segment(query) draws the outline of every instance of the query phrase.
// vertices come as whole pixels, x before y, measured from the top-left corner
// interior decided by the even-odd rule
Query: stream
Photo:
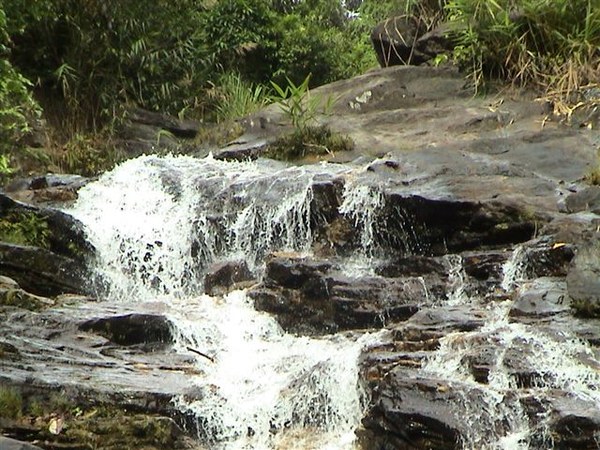
[[[351,279],[376,276],[372,268],[386,255],[385,242],[378,238],[377,215],[386,201],[378,190],[360,183],[362,167],[328,164],[293,167],[274,162],[228,162],[207,158],[145,156],[126,162],[80,190],[78,202],[68,212],[83,223],[90,243],[97,249],[93,284],[100,300],[125,304],[163,303],[175,335],[174,351],[187,354],[191,347],[205,354],[196,358],[197,373],[189,376],[189,385],[199,393],[193,400],[181,395],[174,400],[178,409],[195,423],[193,432],[203,447],[214,449],[358,449],[355,432],[369,408],[371,395],[360,375],[361,355],[370,348],[391,340],[388,330],[350,330],[310,337],[286,333],[271,314],[257,311],[246,290],[240,288],[220,297],[204,294],[204,274],[214,263],[243,260],[259,279],[264,274],[264,261],[273,253],[311,257],[319,214],[314,208],[314,184],[335,179],[344,180],[344,190],[338,211],[359,231],[356,247],[346,258],[342,271]],[[463,392],[475,393],[479,403],[473,404],[468,396],[456,395],[450,408],[466,429],[456,444],[465,449],[504,449],[553,448],[553,435],[545,426],[550,409],[543,406],[534,420],[523,405],[523,399],[542,396],[557,390],[568,392],[570,397],[600,410],[600,366],[590,345],[565,331],[541,331],[532,325],[508,320],[512,300],[488,302],[469,292],[461,255],[446,255],[449,268],[447,294],[431,301],[430,308],[477,307],[486,318],[484,326],[474,331],[458,331],[447,334],[410,377],[443,379],[460,385]],[[512,293],[529,289],[524,270],[523,248],[517,245],[503,267],[503,278],[497,288]],[[465,360],[479,349],[492,352],[493,360],[485,383],[475,379]],[[526,384],[507,369],[506,353],[527,348],[520,360],[523,365],[536,367],[536,372]],[[407,236],[414,231],[407,222]]]

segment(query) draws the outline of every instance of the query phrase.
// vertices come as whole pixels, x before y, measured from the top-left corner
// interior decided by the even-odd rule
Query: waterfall
[[[589,345],[565,331],[542,330],[531,325],[511,321],[509,315],[513,300],[504,300],[486,305],[487,320],[484,326],[475,331],[450,333],[440,340],[440,347],[426,361],[421,370],[422,375],[444,379],[456,384],[458,394],[455,403],[455,414],[466,426],[461,445],[465,449],[492,449],[497,450],[532,449],[542,445],[546,448],[553,448],[552,434],[547,428],[548,417],[541,417],[532,422],[525,411],[522,402],[534,392],[564,391],[584,404],[589,404],[591,408],[600,408],[600,366],[595,361],[596,355]],[[503,267],[503,278],[500,285],[505,291],[517,293],[530,287],[525,281],[527,267],[526,248],[518,244]],[[448,306],[469,305],[481,300],[464,295],[466,279],[459,256],[447,256],[450,263]],[[493,349],[493,357],[489,363],[489,371],[485,384],[475,380],[468,364],[470,356]],[[511,351],[519,351],[519,361],[526,367],[530,367],[539,375],[532,380],[530,389],[522,386],[523,381],[511,373],[509,355]]]
[[[201,349],[214,360],[197,357],[198,375],[190,375],[190,387],[201,393],[201,400],[191,400],[182,395],[175,401],[183,414],[195,416],[198,437],[211,448],[242,449],[295,448],[289,443],[297,441],[298,448],[353,449],[354,432],[364,412],[366,396],[358,381],[358,361],[362,348],[377,337],[366,334],[341,334],[320,338],[297,337],[284,333],[272,316],[257,312],[244,291],[235,291],[223,298],[202,295],[202,274],[209,263],[223,259],[244,258],[252,269],[259,269],[262,258],[273,250],[309,252],[312,241],[311,216],[312,186],[315,179],[339,175],[344,170],[333,165],[288,168],[279,163],[225,162],[207,158],[145,156],[124,163],[80,191],[78,201],[70,212],[84,224],[88,238],[98,251],[95,266],[101,298],[119,302],[163,301],[176,336],[175,351],[189,353],[188,348]],[[346,212],[353,214],[348,203]]]

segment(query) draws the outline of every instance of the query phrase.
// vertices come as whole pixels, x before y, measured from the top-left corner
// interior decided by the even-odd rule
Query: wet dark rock
[[[504,245],[527,241],[532,238],[536,228],[536,219],[521,209],[497,202],[491,202],[486,204],[432,199],[416,196],[391,195],[387,202],[391,212],[386,219],[389,224],[399,224],[393,229],[402,231],[404,236],[389,236],[390,243],[399,242],[409,250],[418,253],[430,253],[438,255],[449,253],[457,253],[478,248]],[[409,226],[411,231],[409,237],[405,231]],[[411,242],[406,239],[413,235]]]
[[[79,325],[79,329],[83,331],[89,331],[97,333],[105,337],[115,344],[125,346],[140,344],[171,344],[173,341],[173,334],[171,322],[163,316],[147,314],[128,314],[103,318],[89,320]]]
[[[459,420],[452,406],[456,398],[456,391],[449,388],[444,380],[415,379],[404,378],[402,369],[393,369],[383,379],[372,401],[372,405],[362,423],[365,430],[360,438],[362,445],[366,450],[427,448],[444,449],[461,449],[460,435],[465,424]]]
[[[479,281],[489,281],[497,283],[502,280],[503,272],[503,265],[506,261],[509,255],[503,251],[490,251],[485,253],[477,252],[466,252],[461,255],[464,270],[467,275]]]
[[[210,295],[223,295],[232,290],[243,286],[256,279],[249,269],[246,261],[228,261],[230,262],[219,263],[215,264],[208,268],[207,272],[204,279],[204,288],[206,293]]]
[[[525,260],[527,276],[530,278],[543,277],[562,277],[566,276],[575,253],[576,249],[574,244],[562,242],[556,242],[551,239],[544,239],[527,246]]]
[[[408,277],[417,277],[427,275],[435,275],[441,278],[447,278],[449,268],[447,262],[441,258],[434,258],[417,255],[404,257],[395,258],[385,261],[378,266],[375,270],[377,274],[387,278]]]
[[[235,161],[240,161],[255,160],[263,154],[269,145],[268,141],[264,139],[248,141],[235,141],[220,149],[214,153],[214,158],[218,160]]]
[[[424,308],[411,317],[403,326],[399,327],[395,330],[394,335],[397,340],[425,340],[442,337],[451,332],[464,332],[476,330],[484,325],[487,318],[487,316],[482,309],[475,307],[470,307],[466,305],[460,305],[456,306],[443,306],[435,308]]]
[[[577,315],[584,317],[600,317],[600,235],[585,245],[580,247],[574,259],[566,279],[569,295],[572,300],[572,305]]]
[[[0,242],[0,272],[16,280],[26,291],[36,295],[50,297],[65,293],[76,293],[85,294],[87,290],[87,273],[81,262],[37,247],[16,245]]]
[[[340,267],[330,261],[282,255],[271,257],[267,264],[263,282],[248,293],[255,301],[256,308],[274,314],[284,329],[298,333],[321,334],[346,329],[378,328],[392,322],[405,320],[416,312],[421,305],[431,301],[432,296],[421,277],[407,277],[394,279],[366,276],[352,278],[342,275]],[[445,283],[436,290],[443,291]],[[431,290],[437,289],[432,282]]]
[[[552,415],[550,421],[549,428],[554,440],[554,444],[553,448],[564,450],[569,449],[587,449],[592,450],[598,448],[598,434],[600,431],[600,412],[596,404],[592,402],[584,401],[565,395],[556,399],[552,403]]]
[[[273,255],[267,262],[265,277],[264,279],[267,286],[279,286],[283,288],[294,289],[300,290],[305,289],[311,290],[313,285],[320,285],[325,275],[333,268],[333,263],[327,261],[301,257],[281,255],[282,256]],[[321,292],[319,296],[327,296],[327,292]]]

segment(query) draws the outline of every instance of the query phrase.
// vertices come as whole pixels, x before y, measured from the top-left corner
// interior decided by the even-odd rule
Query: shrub
[[[297,128],[290,134],[282,136],[269,146],[265,156],[275,159],[282,160],[293,160],[303,158],[309,155],[329,155],[333,156],[336,152],[353,150],[354,145],[353,141],[347,136],[334,132],[328,127],[324,125],[319,126],[313,125],[301,128]]]
[[[124,2],[117,0],[92,0],[84,3],[66,0],[42,0],[35,2],[20,0],[5,0],[4,5],[14,43],[12,61],[29,78],[38,80],[44,91],[54,87],[56,94],[68,105],[68,112],[80,118],[86,126],[96,128],[114,117],[121,103],[130,101],[149,109],[161,109],[175,114],[193,104],[199,94],[196,90],[205,78],[201,39],[198,30],[198,15],[203,11],[194,0],[181,0],[177,2]]]
[[[31,83],[15,69],[9,61],[10,51],[9,47],[10,41],[6,16],[4,11],[0,5],[0,175],[11,173],[9,157],[12,151],[16,149],[18,140],[29,131],[29,121],[39,114],[39,107],[32,97],[30,91]]]
[[[481,87],[485,75],[510,80],[518,86],[535,86],[560,99],[567,99],[581,88],[591,83],[597,83],[600,58],[600,10],[596,0],[527,0],[520,2],[509,0],[456,0],[448,2],[445,8],[450,23],[454,25],[454,33],[458,44],[454,52],[454,59],[462,66],[468,69],[476,87]]]

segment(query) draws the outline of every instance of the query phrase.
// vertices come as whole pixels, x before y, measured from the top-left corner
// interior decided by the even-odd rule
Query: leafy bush
[[[12,60],[28,78],[36,79],[45,90],[53,87],[68,106],[68,112],[77,116],[88,126],[97,128],[115,115],[121,103],[133,102],[150,109],[160,109],[175,113],[192,105],[197,99],[197,88],[205,78],[203,70],[202,41],[197,30],[198,16],[202,11],[194,0],[181,0],[177,2],[123,2],[119,0],[92,0],[84,3],[70,0],[39,0],[34,10],[29,0],[5,0],[4,5],[14,44]]]
[[[21,213],[14,212],[8,214],[0,220],[0,240],[20,245],[29,245],[44,248],[49,248],[50,231],[46,219],[32,213],[25,212]]]
[[[39,107],[32,97],[30,91],[31,83],[16,70],[9,61],[10,49],[9,50],[10,40],[8,33],[6,16],[4,11],[0,5],[0,174],[10,173],[9,153],[16,147],[16,143],[29,129],[30,120],[39,114]]]

